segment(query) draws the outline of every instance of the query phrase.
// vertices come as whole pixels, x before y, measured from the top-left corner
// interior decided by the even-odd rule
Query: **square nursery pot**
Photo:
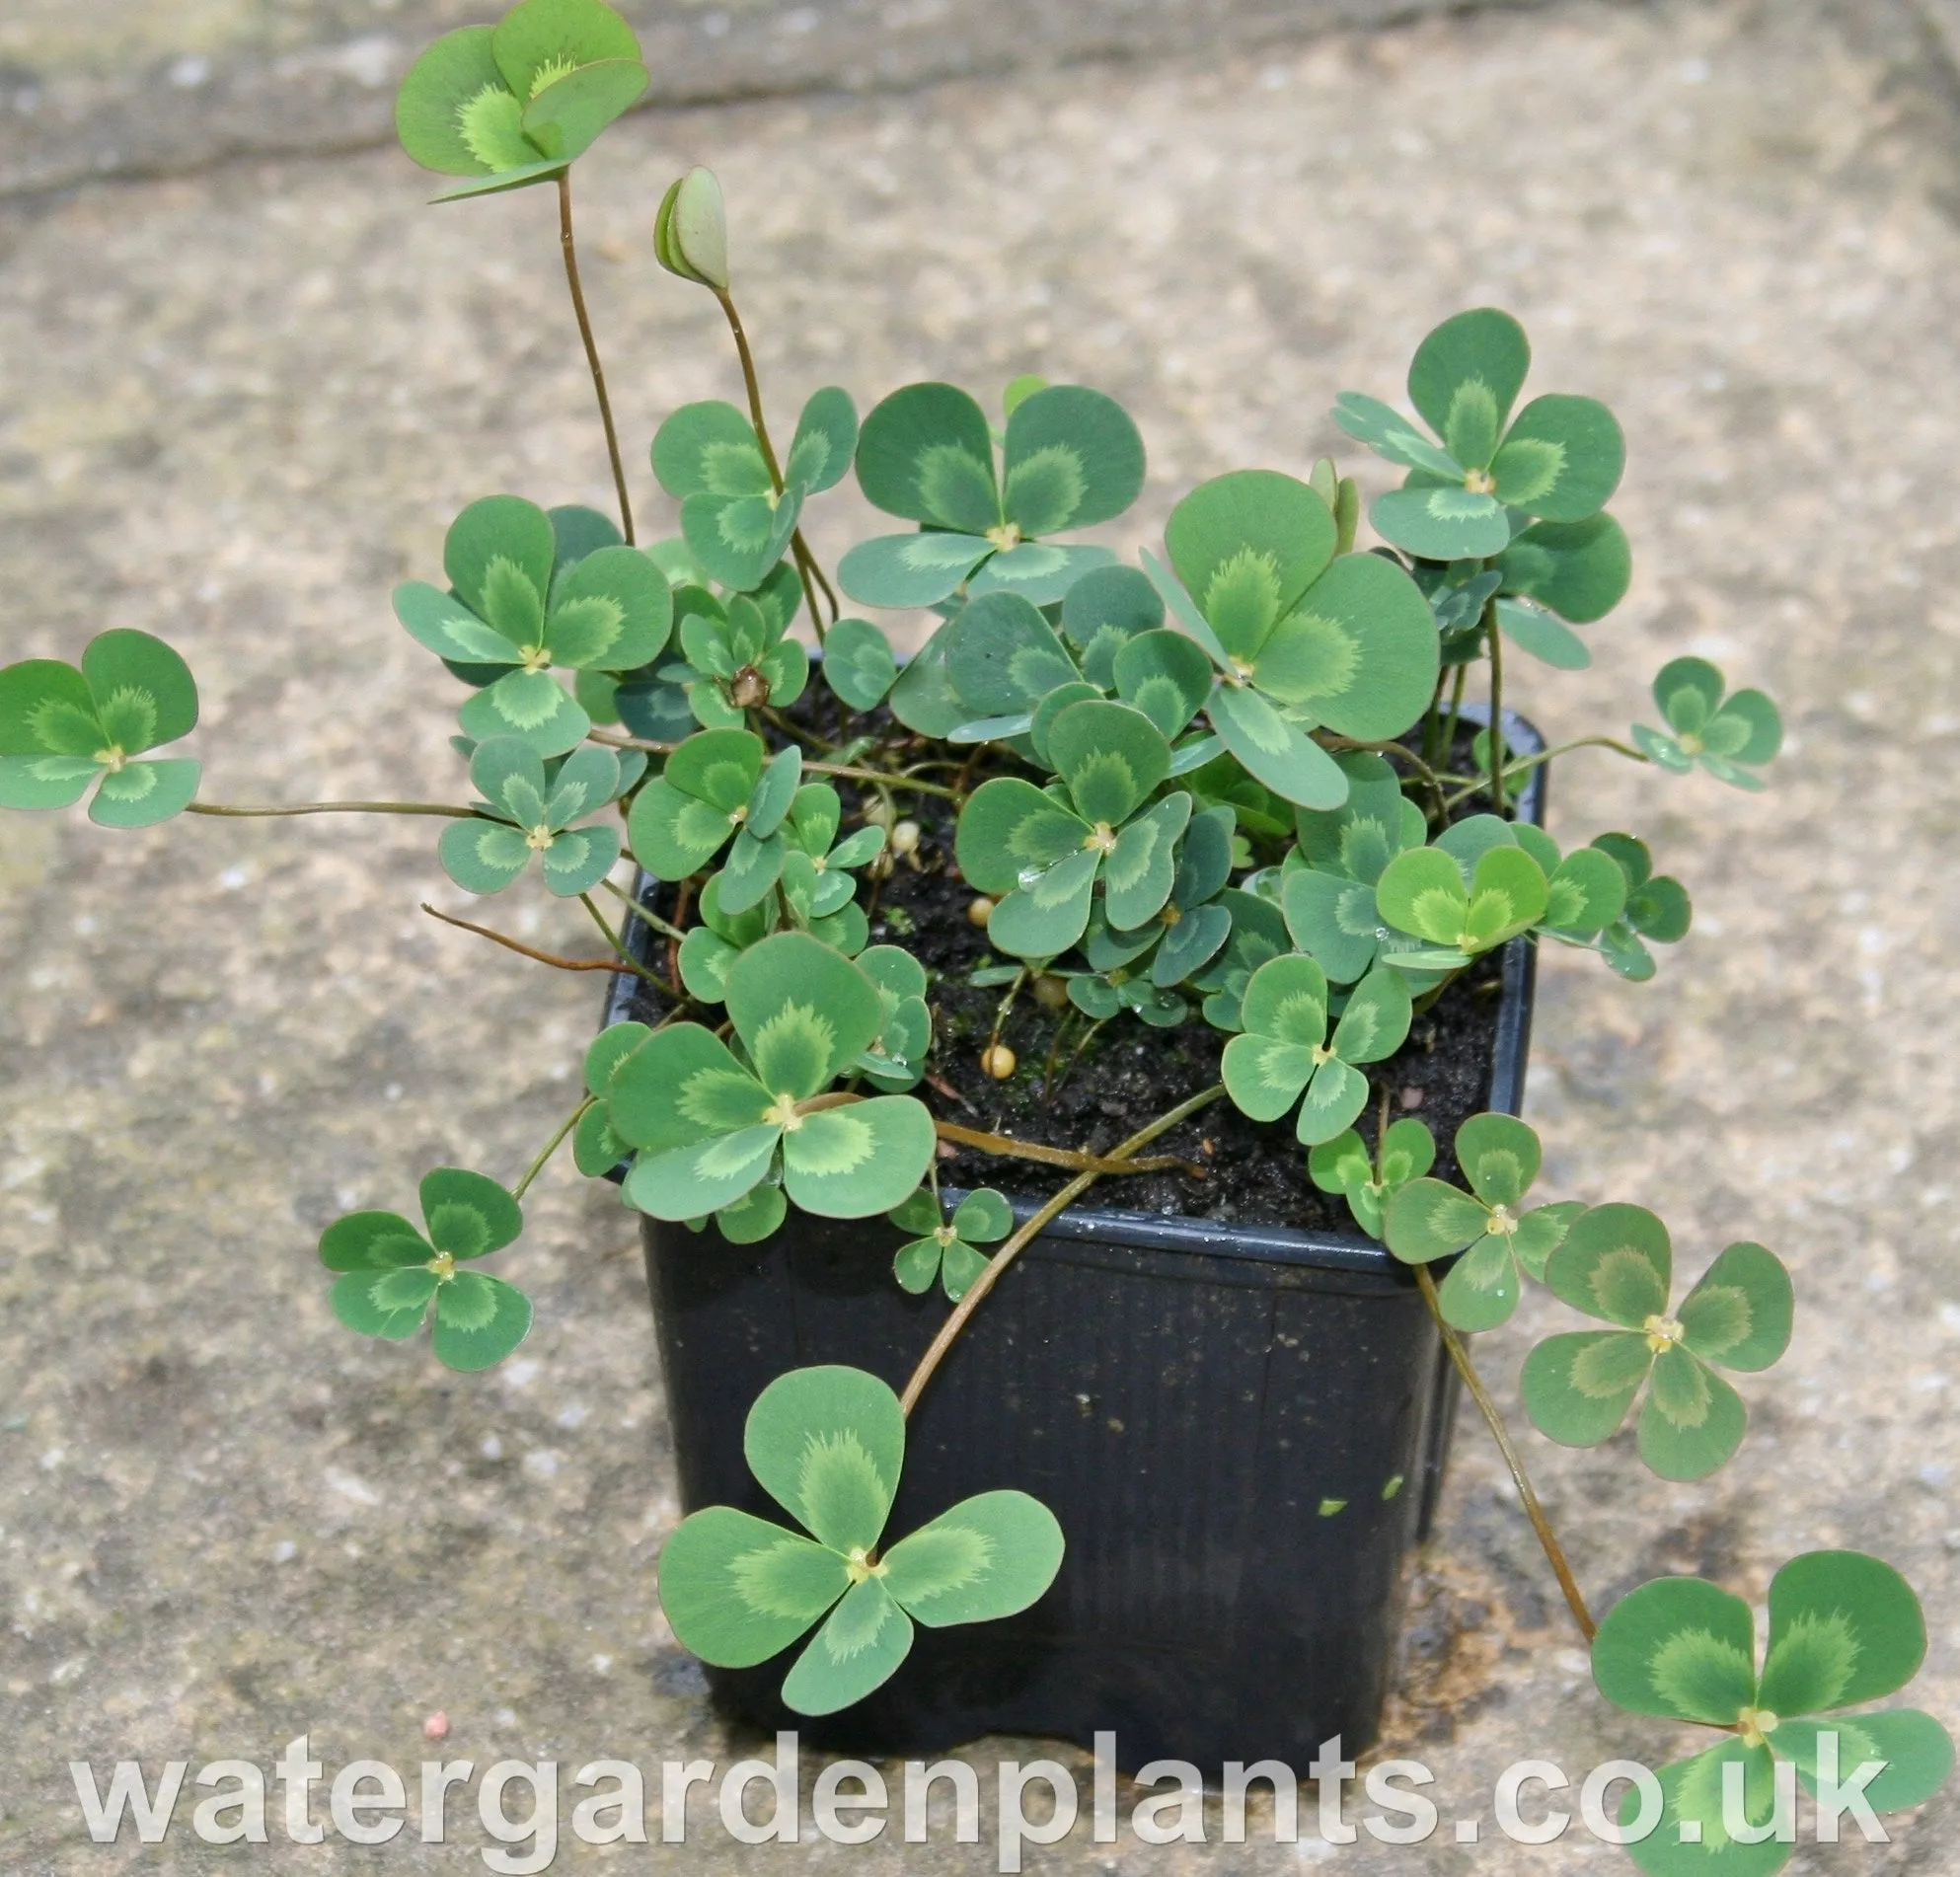
[[[909,1422],[907,1462],[889,1530],[903,1535],[971,1493],[1014,1486],[1038,1496],[1059,1518],[1068,1546],[1056,1583],[1032,1609],[1009,1620],[918,1632],[908,1660],[888,1684],[856,1707],[816,1721],[786,1709],[777,1695],[793,1651],[757,1669],[705,1671],[721,1714],[763,1732],[793,1726],[813,1748],[894,1757],[929,1755],[993,1732],[1082,1743],[1112,1730],[1124,1768],[1158,1758],[1305,1764],[1336,1733],[1350,1753],[1374,1741],[1397,1650],[1408,1551],[1427,1535],[1442,1482],[1459,1385],[1410,1271],[1367,1238],[1080,1207],[1062,1214],[1018,1258],[941,1366]],[[746,1247],[647,1218],[642,1236],[684,1510],[724,1503],[782,1522],[742,1457],[743,1420],[758,1393],[784,1371],[810,1364],[851,1364],[902,1388],[948,1308],[937,1292],[908,1296],[890,1275],[901,1234],[883,1220],[830,1221],[793,1213],[774,1238]],[[1522,938],[1505,949],[1487,1107],[1516,1114],[1523,1100],[1536,953]],[[629,1015],[636,981],[623,975],[612,983],[607,1021]],[[1526,819],[1544,818],[1543,767],[1518,804]],[[1535,729],[1506,713],[1513,749],[1542,749]]]

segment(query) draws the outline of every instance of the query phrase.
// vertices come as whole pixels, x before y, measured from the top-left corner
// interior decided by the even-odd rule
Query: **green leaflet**
[[[1114,687],[1115,657],[1132,638],[1164,627],[1164,603],[1146,575],[1132,567],[1107,566],[1085,573],[1071,588],[1062,605],[1061,627],[1079,655],[1082,674],[1104,692]]]
[[[826,636],[822,668],[826,683],[836,695],[855,710],[869,711],[882,701],[897,677],[898,667],[888,639],[877,626],[859,618],[846,617],[834,623]]]
[[[696,165],[669,187],[656,213],[654,237],[655,257],[665,269],[719,293],[727,292],[730,282],[727,258],[725,210],[719,183],[712,171]]]
[[[1888,1763],[1863,1790],[1874,1811],[1919,1804],[1939,1787],[1952,1767],[1953,1745],[1936,1720],[1911,1709],[1817,1720],[1801,1718],[1889,1693],[1911,1680],[1923,1654],[1923,1623],[1917,1599],[1897,1571],[1862,1553],[1825,1550],[1786,1562],[1770,1587],[1770,1640],[1760,1681],[1756,1673],[1755,1624],[1747,1604],[1703,1580],[1680,1577],[1655,1580],[1627,1594],[1607,1613],[1593,1643],[1594,1680],[1609,1700],[1630,1711],[1735,1729],[1740,1733],[1693,1760],[1660,1769],[1666,1808],[1658,1830],[1630,1849],[1642,1869],[1667,1877],[1709,1871],[1773,1872],[1790,1855],[1792,1835],[1770,1832],[1775,1784],[1775,1762],[1790,1762],[1798,1777],[1815,1789],[1822,1762],[1846,1779],[1865,1761]],[[1723,1769],[1742,1765],[1741,1806],[1724,1815]],[[1678,1826],[1684,1818],[1701,1825],[1699,1842],[1682,1842]],[[1744,1837],[1732,1838],[1729,1825],[1739,1811]]]
[[[791,1199],[804,1211],[825,1217],[856,1218],[886,1210],[923,1177],[938,1146],[931,1115],[915,1098],[891,1094],[804,1116],[799,1128],[787,1133],[784,1144],[785,1184]]]
[[[1514,537],[1499,560],[1503,592],[1534,601],[1572,624],[1590,624],[1606,616],[1623,597],[1630,581],[1630,550],[1622,528],[1610,516],[1602,513],[1576,523],[1538,521]]]
[[[662,1606],[682,1645],[717,1666],[746,1667],[768,1660],[822,1621],[784,1682],[784,1701],[798,1713],[821,1714],[849,1705],[890,1679],[910,1649],[913,1620],[939,1625],[995,1618],[1023,1610],[1045,1592],[1060,1566],[1064,1542],[1052,1515],[1026,1495],[1011,1491],[986,1492],[955,1506],[880,1555],[876,1551],[904,1464],[905,1423],[897,1398],[885,1384],[858,1370],[825,1367],[792,1371],[764,1389],[748,1416],[744,1449],[754,1476],[816,1540],[725,1507],[710,1507],[686,1519],[661,1551],[659,1584]]]
[[[1720,781],[1755,791],[1766,786],[1756,770],[1773,758],[1782,744],[1782,723],[1774,703],[1761,691],[1745,690],[1726,695],[1722,672],[1703,659],[1689,657],[1672,661],[1656,676],[1652,694],[1670,731],[1657,731],[1645,725],[1634,725],[1633,740],[1659,765],[1682,774],[1697,764]]]
[[[1427,1171],[1435,1160],[1435,1140],[1425,1123],[1406,1117],[1391,1124],[1376,1159],[1352,1129],[1312,1149],[1309,1160],[1310,1173],[1319,1190],[1344,1194],[1356,1223],[1372,1238],[1384,1237],[1386,1212],[1398,1191]]]
[[[96,636],[85,648],[80,669],[55,660],[28,660],[0,669],[0,808],[50,809],[72,805],[97,782],[89,815],[100,825],[130,829],[153,825],[182,811],[195,797],[200,766],[190,759],[130,760],[194,728],[198,709],[195,685],[182,658],[164,642],[137,631],[115,630]]]
[[[620,788],[620,762],[612,750],[583,745],[560,762],[548,780],[546,764],[531,742],[503,735],[480,743],[472,755],[472,779],[484,799],[478,819],[453,821],[444,831],[437,850],[445,870],[458,885],[478,894],[493,893],[512,883],[537,858],[549,891],[560,897],[573,897],[590,889],[609,871],[621,853],[620,836],[613,826],[571,829],[568,823],[611,802]]]
[[[1427,334],[1412,359],[1406,389],[1411,403],[1440,438],[1456,462],[1468,468],[1482,467],[1491,462],[1529,369],[1530,347],[1524,331],[1514,318],[1496,309],[1480,308],[1452,317]]]
[[[467,1372],[490,1368],[509,1354],[529,1332],[533,1312],[527,1297],[503,1281],[454,1267],[509,1245],[522,1233],[522,1210],[507,1190],[481,1174],[458,1168],[438,1168],[425,1175],[418,1188],[425,1234],[396,1213],[359,1211],[337,1220],[322,1236],[319,1251],[324,1266],[340,1275],[330,1296],[338,1319],[357,1333],[393,1340],[404,1340],[430,1319],[434,1354],[449,1368]]]
[[[410,157],[426,170],[473,180],[439,200],[518,187],[558,175],[638,100],[649,81],[635,37],[621,18],[597,0],[523,0],[496,28],[471,27],[441,37],[412,66],[397,95],[396,115],[399,138]]]
[[[867,414],[859,437],[857,467],[861,487],[872,504],[931,530],[916,537],[884,537],[858,545],[839,562],[839,578],[846,591],[866,604],[896,607],[936,605],[973,577],[973,594],[1006,589],[1037,605],[1060,600],[1084,571],[1112,560],[1106,549],[1056,549],[1035,538],[1110,518],[1132,503],[1144,481],[1144,447],[1129,417],[1105,395],[1079,387],[1047,387],[1020,398],[1008,421],[1004,470],[997,473],[992,432],[978,404],[953,386],[927,382],[891,394]]]
[[[989,1260],[977,1247],[1006,1238],[1013,1228],[1013,1213],[1005,1197],[989,1187],[965,1195],[948,1221],[942,1221],[939,1202],[927,1191],[918,1191],[887,1215],[902,1230],[922,1235],[901,1245],[894,1258],[894,1275],[903,1289],[916,1294],[929,1290],[937,1277],[948,1301],[957,1303]]]
[[[740,828],[765,762],[762,740],[744,729],[713,729],[689,737],[669,757],[662,775],[646,783],[637,794],[628,822],[628,840],[639,863],[657,879],[681,880],[710,862]]]

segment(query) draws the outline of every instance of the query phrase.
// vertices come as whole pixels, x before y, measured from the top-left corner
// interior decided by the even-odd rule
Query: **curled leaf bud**
[[[1005,1044],[997,1042],[986,1048],[981,1054],[981,1067],[986,1074],[996,1080],[1005,1080],[1013,1076],[1018,1064],[1016,1053]]]
[[[654,243],[657,261],[669,271],[722,294],[729,288],[724,208],[720,187],[713,172],[697,165],[669,188],[656,216]]]

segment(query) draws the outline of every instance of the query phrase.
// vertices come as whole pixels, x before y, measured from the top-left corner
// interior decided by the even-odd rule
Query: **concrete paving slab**
[[[1924,1594],[1933,1636],[1920,1703],[1960,1718],[1960,1536],[1951,1397],[1960,1381],[1954,762],[1959,752],[1955,113],[1916,15],[1899,8],[1728,4],[1490,15],[1267,52],[635,118],[583,174],[594,305],[635,457],[666,409],[737,385],[705,299],[657,272],[646,248],[652,202],[681,162],[715,161],[735,206],[738,278],[777,408],[833,379],[869,398],[925,373],[993,388],[1027,368],[1105,386],[1136,412],[1154,455],[1146,498],[1109,538],[1142,545],[1190,482],[1230,466],[1305,466],[1342,387],[1394,395],[1411,344],[1444,313],[1497,299],[1531,326],[1542,385],[1602,394],[1626,421],[1636,587],[1583,675],[1528,679],[1522,699],[1554,737],[1626,724],[1661,660],[1693,649],[1782,698],[1792,745],[1759,799],[1587,756],[1563,765],[1552,791],[1560,836],[1638,826],[1696,893],[1697,929],[1650,988],[1627,989],[1583,957],[1548,957],[1531,1097],[1557,1195],[1644,1200],[1672,1221],[1685,1272],[1742,1236],[1772,1243],[1797,1275],[1799,1327],[1787,1360],[1748,1389],[1755,1423],[1739,1462],[1705,1486],[1658,1485],[1625,1452],[1529,1451],[1583,1583],[1601,1605],[1657,1571],[1701,1570],[1751,1593],[1793,1551],[1850,1542],[1891,1557]],[[179,1832],[159,1850],[90,1845],[62,1763],[270,1758],[303,1730],[330,1769],[366,1756],[414,1769],[441,1711],[446,1759],[552,1761],[582,1764],[735,1756],[656,1612],[650,1567],[677,1508],[632,1227],[607,1193],[549,1178],[509,1268],[541,1306],[522,1360],[478,1381],[337,1330],[311,1245],[340,1209],[405,1203],[425,1166],[456,1159],[513,1174],[565,1110],[596,1004],[590,982],[544,977],[416,911],[454,904],[420,824],[181,825],[129,838],[14,815],[0,834],[0,1869],[31,1874],[250,1865]],[[444,796],[454,688],[391,622],[389,585],[434,566],[447,518],[492,488],[603,502],[607,487],[540,193],[432,212],[403,161],[384,153],[82,189],[0,220],[0,649],[68,654],[108,625],[165,633],[202,675],[211,797]],[[1445,1819],[1479,1816],[1511,1761],[1668,1757],[1677,1734],[1604,1710],[1487,1443],[1465,1424],[1383,1753],[1425,1761]],[[1094,1845],[1084,1825],[1030,1869],[1276,1872],[1306,1862],[1453,1874],[1624,1867],[1575,1826],[1561,1842],[1265,1847]],[[1792,1871],[1956,1870],[1950,1796],[1876,1846],[1803,1847]],[[561,1848],[560,1867],[752,1868],[697,1799],[687,1845]],[[820,1868],[991,1870],[992,1844],[908,1846],[780,1852]],[[460,1811],[450,1844],[336,1848],[336,1871],[462,1871],[488,1842]],[[1570,1319],[1540,1301],[1479,1352],[1506,1400],[1529,1340]],[[577,915],[530,899],[498,911],[539,943],[580,948]],[[833,557],[862,510],[829,505],[816,544]],[[273,1829],[263,1868],[323,1869]],[[1052,1750],[993,1741],[975,1764]]]

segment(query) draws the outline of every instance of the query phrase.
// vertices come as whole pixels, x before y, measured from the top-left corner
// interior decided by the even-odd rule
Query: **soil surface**
[[[870,916],[870,942],[902,944],[930,973],[935,1036],[926,1080],[916,1091],[940,1120],[1035,1144],[1102,1154],[1218,1080],[1227,1035],[1203,1019],[1194,998],[1188,1019],[1173,1028],[1155,1028],[1127,1012],[1096,1027],[1070,1005],[1056,979],[1010,988],[969,982],[976,969],[1015,961],[995,953],[967,913],[976,896],[956,868],[952,804],[939,796],[900,797],[900,810],[919,822],[918,849],[860,889]],[[1254,1123],[1223,1096],[1151,1145],[1150,1156],[1175,1156],[1189,1167],[1102,1179],[1086,1203],[1108,1209],[1352,1235],[1357,1231],[1344,1198],[1316,1187],[1291,1115],[1274,1123]],[[1501,985],[1501,954],[1490,954],[1449,986],[1431,1009],[1418,1014],[1402,1050],[1368,1069],[1372,1098],[1357,1127],[1372,1146],[1386,1095],[1390,1119],[1418,1115],[1438,1140],[1437,1177],[1455,1173],[1450,1145],[1461,1122],[1487,1104]],[[1014,1197],[1045,1200],[1071,1175],[1068,1169],[942,1143],[941,1178],[956,1187],[991,1186]],[[847,733],[826,687],[816,680],[787,716],[832,740]],[[877,808],[877,797],[843,785],[847,832]],[[996,1036],[1016,1057],[1013,1074],[998,1081],[981,1064]],[[1472,759],[1466,729],[1450,766],[1462,774]],[[999,773],[1028,773],[1001,752]],[[894,726],[881,709],[871,726],[886,735]],[[653,1021],[662,1007],[647,999],[638,1014]],[[1458,818],[1487,805],[1475,796],[1458,810]],[[1254,854],[1260,864],[1280,858],[1276,846]],[[975,770],[971,788],[992,771]],[[848,729],[866,733],[862,716]]]

